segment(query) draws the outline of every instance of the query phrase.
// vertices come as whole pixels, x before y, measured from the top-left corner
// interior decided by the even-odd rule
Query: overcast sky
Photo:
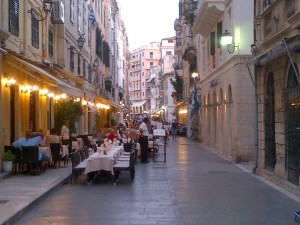
[[[129,42],[129,51],[143,46],[153,41],[161,41],[161,39],[170,37],[175,36],[174,23],[175,19],[178,18],[179,12],[178,6],[179,0],[118,0],[121,16],[121,17],[124,22]]]

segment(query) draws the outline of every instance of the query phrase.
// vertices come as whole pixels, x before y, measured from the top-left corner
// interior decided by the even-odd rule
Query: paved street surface
[[[134,183],[130,183],[129,175],[125,172],[121,174],[118,185],[114,187],[111,181],[105,182],[96,182],[91,185],[87,185],[83,176],[78,183],[65,185],[53,192],[49,196],[34,207],[16,224],[28,224],[33,225],[38,224],[119,225],[127,224],[198,225],[284,225],[300,224],[294,221],[293,211],[300,210],[300,202],[298,198],[276,187],[266,183],[263,179],[258,177],[247,171],[242,167],[229,162],[201,145],[183,137],[178,137],[176,141],[169,140],[167,146],[167,163],[158,162],[145,164],[136,163],[136,177]],[[251,166],[245,165],[250,171]]]

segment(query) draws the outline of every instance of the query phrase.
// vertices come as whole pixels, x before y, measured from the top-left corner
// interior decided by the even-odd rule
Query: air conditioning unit
[[[58,0],[53,2],[52,14],[51,19],[53,24],[63,24],[64,22],[64,5],[62,1],[60,0]]]

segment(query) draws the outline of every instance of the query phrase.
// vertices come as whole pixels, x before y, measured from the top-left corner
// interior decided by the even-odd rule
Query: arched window
[[[216,91],[214,91],[213,94],[213,104],[216,105],[217,104],[217,100]]]
[[[219,102],[221,105],[223,101],[223,93],[222,88],[220,88],[219,97],[218,103]]]
[[[228,87],[228,99],[229,103],[232,103],[233,102],[232,95],[232,89],[230,84]]]

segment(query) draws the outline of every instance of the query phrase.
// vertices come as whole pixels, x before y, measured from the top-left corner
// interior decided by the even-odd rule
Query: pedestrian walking
[[[171,127],[173,140],[177,140],[176,139],[177,132],[178,124],[176,120],[173,120]]]

